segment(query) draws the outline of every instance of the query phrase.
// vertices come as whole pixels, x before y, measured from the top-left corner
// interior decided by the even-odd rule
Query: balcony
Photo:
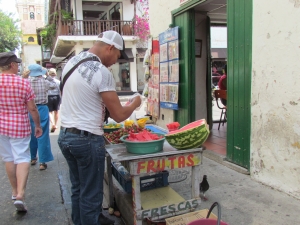
[[[99,34],[102,32],[109,30],[114,30],[123,36],[130,36],[134,35],[133,25],[132,21],[109,20],[74,20],[70,21],[62,21],[58,23],[57,37],[58,36],[94,36]]]
[[[114,30],[123,36],[125,41],[131,38],[134,34],[133,21],[116,20],[70,20],[66,21],[58,21],[56,26],[57,28],[56,37],[55,41],[52,55],[50,61],[54,63],[60,62],[63,59],[72,51],[77,43],[82,43],[86,41],[93,41],[97,38],[95,37],[102,32],[109,30]]]

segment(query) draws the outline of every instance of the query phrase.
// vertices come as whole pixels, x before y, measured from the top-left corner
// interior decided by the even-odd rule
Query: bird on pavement
[[[205,196],[205,192],[209,189],[209,185],[207,179],[207,175],[204,175],[203,178],[202,182],[200,184],[200,196],[202,192],[203,194],[203,200],[206,201],[207,199]]]

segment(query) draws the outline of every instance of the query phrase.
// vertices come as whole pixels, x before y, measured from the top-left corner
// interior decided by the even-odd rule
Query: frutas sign
[[[133,170],[133,174],[137,175],[147,173],[154,173],[169,169],[174,169],[181,168],[190,167],[201,164],[201,158],[200,154],[196,154],[190,153],[191,154],[180,155],[165,157],[159,157],[159,158],[140,161],[133,163],[135,164]]]

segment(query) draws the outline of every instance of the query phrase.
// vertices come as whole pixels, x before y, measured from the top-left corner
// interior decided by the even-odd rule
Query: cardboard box
[[[184,214],[177,216],[172,217],[165,219],[166,221],[166,225],[186,225],[190,222],[203,218],[206,218],[207,214],[209,210],[208,209],[204,209],[202,210],[196,211],[189,213]],[[216,219],[217,219],[217,216],[212,213],[211,213],[209,218]]]

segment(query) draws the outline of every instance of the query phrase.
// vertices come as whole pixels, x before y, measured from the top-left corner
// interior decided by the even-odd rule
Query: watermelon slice
[[[126,140],[136,142],[143,142],[157,140],[161,139],[164,136],[159,136],[156,134],[154,134],[146,130],[141,131],[143,132],[135,133],[130,133]]]
[[[208,128],[208,124],[207,124],[205,119],[202,119],[188,124],[177,130],[171,131],[165,135],[165,137],[169,144],[175,148],[180,150],[196,148],[201,146],[206,140],[208,137],[210,132]]]
[[[171,131],[178,130],[178,129],[180,126],[181,125],[177,122],[174,122],[170,123],[166,125],[169,131]]]

